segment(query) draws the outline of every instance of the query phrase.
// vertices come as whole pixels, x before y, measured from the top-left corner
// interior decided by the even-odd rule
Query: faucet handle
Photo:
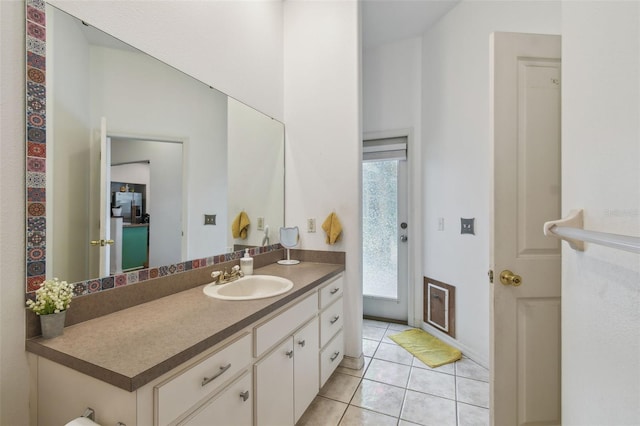
[[[214,282],[219,282],[222,278],[222,272],[220,271],[213,271],[211,274],[211,276],[214,280]]]

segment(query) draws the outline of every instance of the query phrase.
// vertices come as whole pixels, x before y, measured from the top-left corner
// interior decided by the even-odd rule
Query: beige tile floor
[[[369,320],[363,320],[363,350],[366,364],[360,371],[339,367],[325,385],[297,424],[299,426],[364,426],[368,425],[381,426],[391,425],[400,426],[420,425],[429,426],[480,426],[489,424],[489,371],[465,356],[458,362],[431,369],[387,337],[410,327],[396,324]]]

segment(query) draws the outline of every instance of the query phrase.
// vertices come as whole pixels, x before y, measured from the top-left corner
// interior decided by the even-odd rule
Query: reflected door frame
[[[382,139],[390,138],[407,137],[407,183],[406,187],[407,207],[408,239],[406,243],[407,247],[407,292],[407,313],[406,322],[412,326],[420,326],[422,319],[421,307],[422,303],[422,272],[421,268],[422,246],[422,198],[421,191],[422,175],[420,166],[421,156],[420,144],[416,142],[413,129],[407,128],[395,130],[370,132],[363,133],[363,140]],[[363,296],[363,308],[372,299]]]

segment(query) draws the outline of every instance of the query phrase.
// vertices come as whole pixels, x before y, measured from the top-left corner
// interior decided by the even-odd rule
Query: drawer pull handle
[[[286,352],[286,356],[289,356],[287,357],[292,358],[294,353],[293,350],[290,350]]]
[[[339,290],[339,288],[335,287],[337,288],[335,288],[330,291],[330,295],[331,293],[332,295],[338,292]]]
[[[231,367],[231,363],[228,364],[220,367],[219,371],[213,376],[209,378],[205,377],[206,378],[203,378],[201,386],[205,386],[212,381],[219,377],[224,373]]]
[[[298,341],[298,344],[302,347],[304,347],[306,343],[306,341],[305,340],[302,340]]]
[[[244,403],[245,402],[249,399],[249,391],[247,390],[245,391],[240,393],[240,397]]]
[[[339,315],[335,315],[337,316],[334,316],[332,320],[330,320],[330,323],[333,324],[337,322],[339,320],[340,316]]]
[[[335,361],[335,359],[339,356],[340,352],[338,351],[334,353],[330,358],[331,361]]]

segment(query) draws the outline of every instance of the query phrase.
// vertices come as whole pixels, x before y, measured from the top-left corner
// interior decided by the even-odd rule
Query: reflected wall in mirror
[[[255,254],[278,242],[278,236],[268,230],[277,229],[284,224],[284,125],[193,78],[41,1],[27,0],[27,293],[34,291],[47,276],[80,283],[75,293],[91,292],[235,258],[234,247],[257,246]],[[246,239],[232,238],[231,221],[243,211],[251,220]],[[213,224],[205,224],[205,217],[214,217]]]

